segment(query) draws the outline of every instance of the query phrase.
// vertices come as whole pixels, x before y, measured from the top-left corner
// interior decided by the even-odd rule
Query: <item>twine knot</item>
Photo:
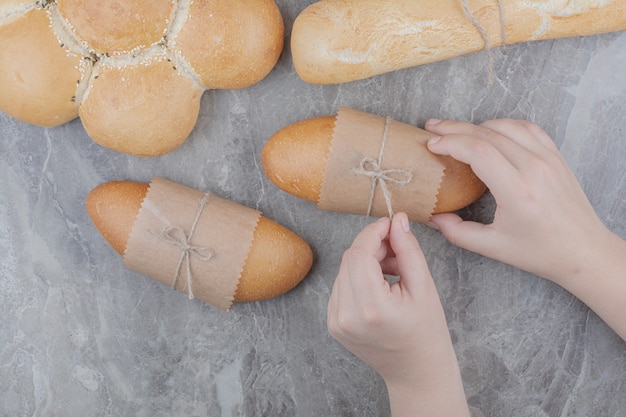
[[[210,249],[205,247],[192,245],[192,241],[195,230],[201,214],[208,201],[209,195],[208,193],[200,200],[198,209],[196,216],[188,234],[182,229],[176,226],[171,226],[165,227],[161,233],[161,237],[168,243],[177,247],[181,250],[181,255],[176,269],[171,288],[176,290],[183,263],[185,265],[187,276],[187,286],[189,299],[193,299],[191,261],[191,257],[193,256],[204,262],[210,261],[214,255]]]
[[[370,157],[366,157],[361,160],[359,168],[352,169],[356,175],[360,175],[368,177],[372,179],[372,183],[367,215],[371,215],[376,187],[379,183],[383,194],[390,219],[394,213],[392,208],[390,192],[386,183],[391,183],[401,185],[406,185],[412,181],[413,177],[411,171],[400,169],[382,169],[380,165],[382,159],[390,125],[391,119],[387,117],[386,121],[378,159],[378,161]]]

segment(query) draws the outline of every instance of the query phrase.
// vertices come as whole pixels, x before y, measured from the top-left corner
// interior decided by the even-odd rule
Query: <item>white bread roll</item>
[[[88,94],[84,98],[79,109],[79,113],[85,129],[92,139],[103,146],[125,153],[146,156],[167,153],[182,144],[191,132],[196,122],[203,90],[189,78],[181,76],[172,70],[171,64],[164,60],[145,65],[120,68],[101,68],[97,79],[92,84]]]
[[[77,84],[83,77],[78,69],[82,59],[81,56],[68,54],[60,45],[50,26],[50,20],[44,10],[30,9],[22,14],[6,17],[6,23],[0,26],[0,109],[15,118],[29,123],[47,127],[54,127],[65,123],[77,117],[78,105],[76,98]]]
[[[268,218],[261,216],[254,232],[252,244],[245,263],[234,298],[235,302],[259,301],[279,296],[294,288],[309,272],[313,259],[312,252],[308,244],[296,234]],[[129,181],[112,181],[100,185],[92,190],[86,200],[87,211],[93,223],[107,241],[120,255],[124,255],[130,234],[145,196],[148,190],[149,184]]]
[[[97,143],[114,150],[140,156],[158,156],[170,151],[185,141],[197,120],[201,94],[208,89],[231,89],[248,87],[263,79],[276,64],[283,47],[284,27],[280,12],[273,0],[195,0],[191,1],[147,0],[104,2],[97,0],[75,0],[37,1],[5,0],[0,2],[0,108],[17,119],[41,126],[54,127],[80,116],[88,133]]]
[[[469,15],[464,9],[462,0],[322,0],[304,9],[295,20],[291,38],[291,48],[295,70],[304,81],[317,84],[341,83],[365,78],[392,71],[442,60],[485,49],[487,43],[491,47],[535,40],[598,34],[626,29],[626,0],[529,1],[525,0],[466,0]]]

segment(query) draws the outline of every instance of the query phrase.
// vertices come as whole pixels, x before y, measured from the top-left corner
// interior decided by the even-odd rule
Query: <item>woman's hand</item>
[[[409,223],[405,213],[399,213],[391,220],[384,218],[367,226],[355,239],[353,245],[345,253],[328,303],[328,327],[330,332],[341,344],[375,369],[384,379],[388,387],[393,415],[469,415],[456,358],[450,338],[444,313],[427,264],[417,241],[409,229]],[[390,285],[383,274],[398,276],[400,280]]]
[[[477,175],[488,186],[498,205],[493,222],[486,225],[462,220],[459,216],[449,213],[432,216],[432,223],[453,243],[464,248],[504,262],[557,282],[581,269],[589,254],[588,248],[605,238],[607,231],[597,216],[576,179],[550,137],[536,125],[526,121],[505,119],[488,121],[479,126],[453,121],[428,121],[425,129],[442,136],[429,142],[429,149],[436,154],[447,155],[469,164]]]
[[[549,136],[532,122],[506,119],[486,122],[479,126],[461,122],[430,120],[426,125],[426,129],[440,136],[429,142],[429,148],[433,153],[450,156],[470,165],[476,174],[489,188],[495,199],[497,206],[493,222],[487,225],[463,220],[453,213],[433,215],[432,222],[453,244],[520,268],[555,282],[582,300],[626,341],[626,242],[611,232],[603,225],[590,204],[578,182]]]

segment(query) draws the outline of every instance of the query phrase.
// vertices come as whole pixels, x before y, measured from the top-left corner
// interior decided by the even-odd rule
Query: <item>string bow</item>
[[[212,251],[205,247],[192,245],[192,241],[195,230],[201,214],[209,199],[209,194],[205,194],[203,198],[199,203],[199,207],[196,216],[188,234],[182,229],[176,226],[169,226],[164,228],[161,234],[164,240],[180,249],[181,253],[171,288],[176,289],[183,264],[185,265],[187,276],[187,286],[189,299],[193,299],[191,261],[191,257],[193,256],[204,262],[210,261],[214,255]]]
[[[360,162],[360,167],[352,170],[357,175],[362,175],[372,179],[372,183],[367,213],[368,217],[371,215],[376,187],[379,183],[383,194],[390,219],[394,213],[392,208],[390,192],[386,183],[391,183],[401,185],[406,185],[412,181],[413,177],[412,172],[401,169],[381,169],[381,163],[385,145],[388,137],[391,119],[387,117],[385,125],[379,153],[378,160],[368,157],[363,158]]]

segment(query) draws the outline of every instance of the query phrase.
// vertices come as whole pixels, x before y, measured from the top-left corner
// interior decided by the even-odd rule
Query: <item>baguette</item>
[[[312,252],[308,244],[296,234],[271,220],[261,216],[253,236],[253,241],[244,266],[234,298],[235,302],[259,301],[279,296],[294,288],[306,276],[312,265]],[[86,209],[93,223],[113,249],[123,256],[125,252],[127,243],[136,218],[150,184],[127,181],[114,181],[102,184],[92,190],[86,200]]]
[[[170,0],[140,0],[120,2],[104,2],[96,0],[53,0],[39,1],[11,0],[0,3],[0,109],[15,118],[36,125],[54,128],[79,116],[89,136],[100,145],[117,151],[139,156],[158,156],[173,150],[186,140],[196,123],[202,94],[209,89],[236,89],[248,87],[263,79],[275,65],[283,49],[284,25],[280,11],[273,0],[195,0],[191,2],[174,2]]]
[[[290,194],[315,203],[319,202],[327,161],[332,139],[336,116],[326,116],[300,121],[288,126],[275,133],[267,142],[261,154],[261,162],[266,175],[277,187]],[[433,214],[455,211],[468,205],[477,200],[486,190],[485,185],[478,179],[469,166],[447,156],[437,156],[445,166],[444,175],[441,182]]]
[[[291,48],[295,70],[304,81],[316,84],[342,83],[366,78],[388,72],[443,60],[479,51],[485,48],[530,41],[607,33],[626,29],[626,0],[533,1],[519,0],[441,0],[321,0],[307,7],[297,16],[292,29]],[[464,10],[463,4],[467,4],[468,12]]]

